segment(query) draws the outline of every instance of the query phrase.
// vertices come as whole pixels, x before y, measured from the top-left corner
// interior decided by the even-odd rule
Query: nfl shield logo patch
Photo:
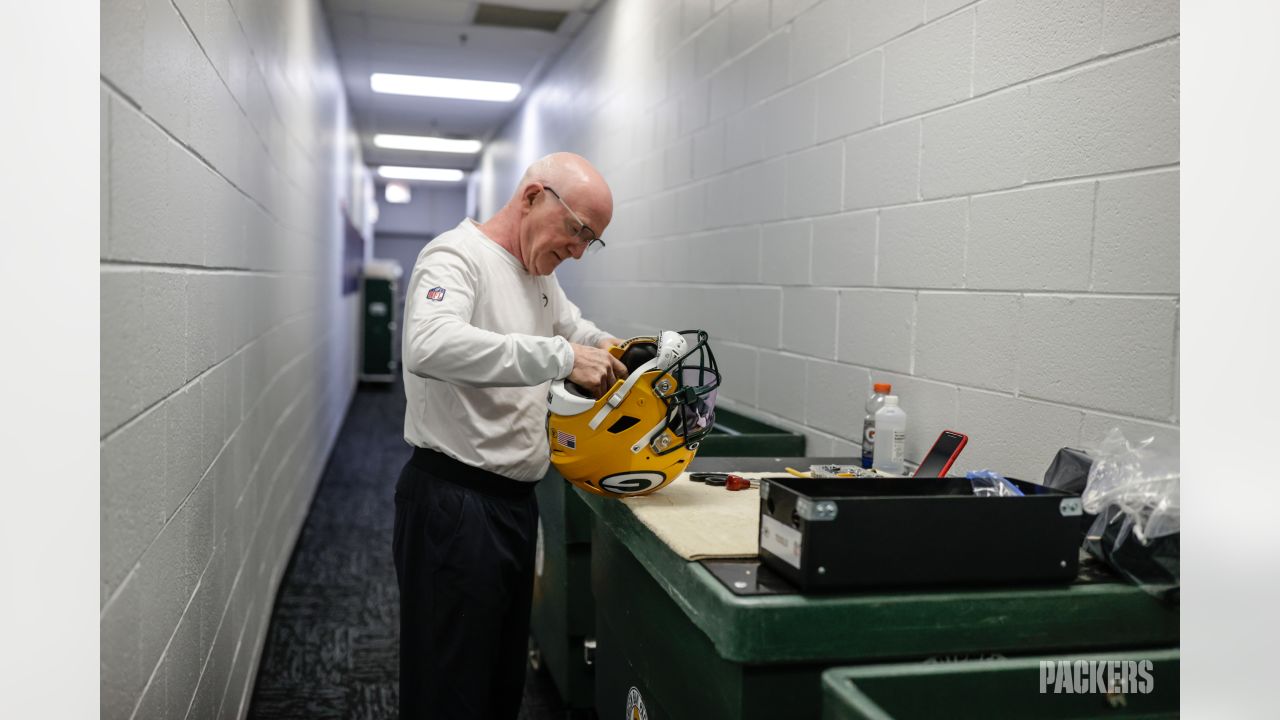
[[[445,289],[441,287],[436,287],[429,290],[426,295],[426,299],[439,302],[442,301],[445,295]]]

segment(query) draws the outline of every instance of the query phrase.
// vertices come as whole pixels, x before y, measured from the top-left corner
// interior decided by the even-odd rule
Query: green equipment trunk
[[[388,279],[365,277],[363,284],[363,347],[360,379],[365,381],[384,382],[394,382],[396,363],[393,354],[394,333],[396,329],[395,316],[395,283]]]
[[[594,707],[595,693],[590,653],[583,643],[595,637],[595,608],[590,586],[591,514],[576,492],[553,468],[536,488],[539,503],[540,523],[531,624],[531,632],[535,645],[531,652],[535,660],[546,667],[566,706],[571,712],[580,713]],[[805,437],[718,407],[714,431],[702,440],[695,462],[702,458],[733,456],[799,457],[805,453]]]
[[[823,673],[823,720],[882,720],[886,718],[930,720],[941,717],[958,720],[1000,718],[1068,718],[1079,720],[1178,718],[1179,712],[1179,652],[1171,649],[1034,658],[1001,659],[984,662],[937,664],[906,663],[830,669]],[[1143,689],[1140,683],[1108,692],[1066,692],[1067,688],[1046,681],[1042,661],[1055,663],[1100,662],[1132,663],[1144,661],[1151,663],[1146,673],[1151,683]]]
[[[592,513],[591,579],[596,611],[595,687],[597,712],[601,718],[618,717],[643,703],[645,716],[662,720],[816,718],[822,713],[822,672],[831,667],[910,662],[923,668],[938,663],[971,664],[991,658],[1025,657],[1029,661],[1058,654],[1166,649],[1177,646],[1179,613],[1136,587],[1103,574],[1068,585],[860,592],[851,594],[738,596],[731,592],[699,562],[686,562],[637,519],[626,504],[573,490]],[[694,460],[697,470],[775,470],[784,465],[798,467],[840,461],[834,458],[737,459]],[[988,717],[1026,716],[995,713]]]

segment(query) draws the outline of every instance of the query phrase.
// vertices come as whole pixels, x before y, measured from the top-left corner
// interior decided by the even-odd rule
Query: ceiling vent
[[[569,13],[566,12],[529,9],[496,4],[479,3],[473,23],[477,25],[523,29],[533,29],[555,33]]]

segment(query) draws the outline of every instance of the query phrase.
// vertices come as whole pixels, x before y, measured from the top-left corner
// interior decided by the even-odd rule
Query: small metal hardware
[[[827,521],[834,520],[837,515],[837,506],[834,501],[824,500],[815,502],[810,499],[801,497],[796,500],[796,514],[808,521]]]

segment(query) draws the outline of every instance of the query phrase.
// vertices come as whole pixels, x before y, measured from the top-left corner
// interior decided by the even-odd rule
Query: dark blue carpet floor
[[[247,717],[273,720],[290,718],[368,720],[398,717],[398,593],[391,551],[395,481],[411,450],[402,439],[404,396],[400,382],[389,386],[361,385],[353,401],[283,579],[275,605]],[[565,718],[565,709],[546,672],[529,671],[520,719]]]

